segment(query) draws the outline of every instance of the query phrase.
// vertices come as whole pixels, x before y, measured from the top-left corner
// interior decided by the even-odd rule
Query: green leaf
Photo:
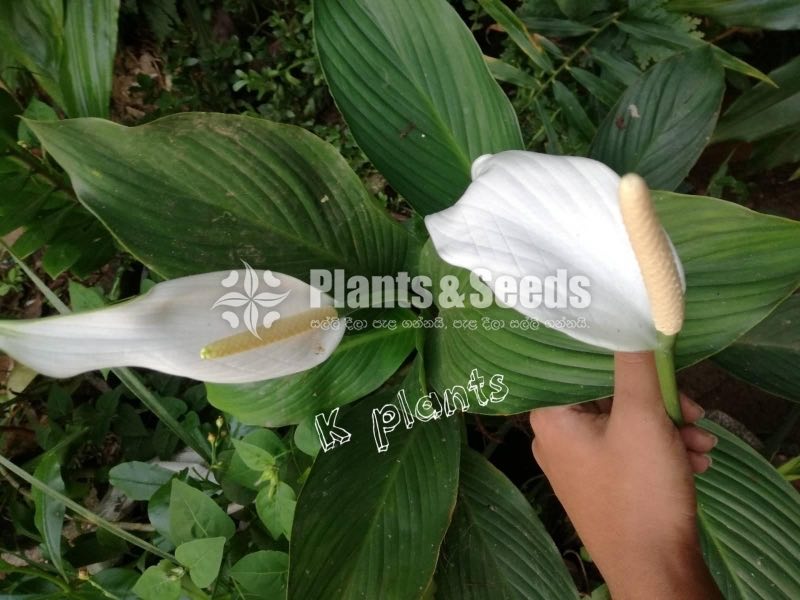
[[[258,516],[273,538],[277,540],[282,533],[289,541],[290,540],[296,505],[296,498],[294,490],[284,482],[278,482],[277,488],[273,490],[270,486],[263,487],[258,494],[255,503]]]
[[[601,103],[606,106],[614,106],[623,90],[613,82],[599,77],[587,70],[576,67],[571,67],[569,71],[573,78]]]
[[[242,455],[238,450],[233,454],[227,467],[222,475],[222,482],[231,481],[252,490],[256,490],[263,471],[250,468],[244,461]],[[246,434],[242,440],[248,446],[262,450],[266,453],[275,456],[286,452],[287,448],[281,439],[274,432],[267,429],[257,429]]]
[[[53,499],[37,488],[32,488],[31,493],[35,506],[34,523],[41,536],[43,543],[50,561],[66,581],[65,566],[61,553],[61,536],[65,514],[65,507],[63,503]],[[65,485],[61,475],[61,464],[59,452],[51,451],[42,455],[41,459],[33,474],[34,477],[61,494],[65,494]]]
[[[213,537],[215,538],[198,539],[186,542],[177,547],[175,553],[176,559],[189,570],[189,574],[193,583],[201,588],[208,587],[218,576],[222,560],[226,537]]]
[[[108,117],[114,61],[117,43],[117,19],[120,0],[84,0],[64,3],[60,0],[38,0],[32,3],[25,0],[11,0],[0,4],[0,48],[12,55],[30,72],[50,97],[71,117]]]
[[[162,486],[153,494],[148,502],[147,511],[149,520],[157,532],[175,545],[171,538],[170,527],[170,499],[172,486],[170,481]]]
[[[161,560],[159,564],[147,568],[132,589],[137,596],[143,600],[179,600],[181,593],[181,578],[177,573],[177,568],[166,560]]]
[[[564,19],[550,18],[528,17],[523,16],[521,20],[529,29],[546,36],[550,37],[563,38],[581,36],[594,31],[591,26],[575,21]]]
[[[792,296],[782,304],[768,317],[726,349],[714,357],[714,361],[735,376],[768,392],[796,402],[800,402],[800,373],[796,367],[800,362],[800,296]]]
[[[490,598],[529,600],[541,600],[578,598],[577,590],[556,546],[526,499],[514,484],[477,452],[464,448],[462,452],[458,499],[455,512],[442,549],[442,555],[436,574],[436,600],[482,600]],[[513,535],[509,535],[509,527],[513,528]]]
[[[62,0],[43,0],[32,2],[25,0],[9,0],[0,3],[0,49],[3,54],[11,55],[32,74],[48,95],[60,105],[64,105],[60,81],[60,66],[63,54],[63,25],[64,17]]]
[[[242,440],[233,440],[233,444],[238,455],[249,469],[256,471],[260,473],[275,465],[275,458],[272,454],[257,446],[246,442]]]
[[[196,539],[221,536],[230,539],[235,531],[235,525],[231,519],[220,506],[204,493],[175,478],[172,482],[169,509],[171,539],[177,545]]]
[[[455,417],[416,423],[409,430],[400,422],[388,436],[389,445],[385,452],[377,452],[372,426],[373,410],[386,411],[375,416],[379,423],[390,413],[386,406],[397,399],[387,393],[380,393],[359,404],[338,419],[337,424],[352,433],[351,440],[318,456],[298,500],[290,550],[289,598],[293,600],[328,597],[346,600],[353,598],[380,598],[384,600],[419,598],[430,583],[456,498],[460,444],[459,420]],[[420,384],[419,359],[402,386],[412,410],[419,397],[426,398]]]
[[[626,19],[616,22],[619,29],[644,42],[677,50],[699,48],[706,48],[710,49],[717,61],[726,68],[763,81],[770,83],[769,77],[759,70],[715,45],[691,35],[687,32],[676,29],[662,23],[643,21],[635,19]]]
[[[275,427],[298,423],[308,417],[350,403],[372,392],[387,380],[400,366],[413,348],[416,330],[401,326],[402,322],[415,316],[411,311],[398,309],[382,313],[377,319],[387,322],[393,320],[399,325],[395,328],[381,327],[346,335],[331,357],[315,368],[290,376],[248,384],[206,384],[209,402],[215,407],[231,414],[244,423]]]
[[[795,490],[755,451],[723,428],[706,421],[701,424],[720,439],[712,453],[713,465],[707,472],[696,478],[698,510],[701,541],[707,563],[724,597],[729,600],[800,597],[800,573],[796,567],[796,558],[800,553],[800,500]]]
[[[627,89],[601,124],[592,146],[591,157],[606,163],[620,174],[635,172],[644,177],[652,188],[672,190],[682,182],[707,144],[716,123],[725,86],[723,70],[708,50],[702,48],[678,55],[657,64],[642,75],[640,79]]]
[[[346,268],[348,273],[373,274],[401,271],[411,244],[407,233],[374,202],[344,159],[328,144],[300,128],[248,117],[207,113],[183,113],[131,128],[96,119],[79,119],[48,123],[28,122],[46,148],[68,173],[82,203],[94,213],[132,254],[157,272],[168,278],[231,268],[243,261],[306,279],[310,269]]]
[[[492,75],[496,80],[531,89],[538,89],[541,83],[535,79],[532,75],[501,60],[488,56],[484,56],[484,60]]]
[[[489,15],[496,20],[509,37],[532,61],[538,68],[547,73],[553,71],[553,64],[549,57],[542,47],[535,45],[530,34],[525,25],[510,8],[500,0],[479,0],[480,4]]]
[[[245,600],[261,600],[267,598],[282,598],[286,596],[287,579],[289,564],[289,555],[283,552],[262,550],[246,555],[230,568],[230,575]]]
[[[313,458],[317,456],[321,448],[318,435],[315,428],[314,422],[314,418],[309,417],[298,424],[295,429],[293,438],[295,446],[302,452]]]
[[[155,464],[136,461],[117,464],[109,472],[109,482],[120,489],[132,500],[149,500],[158,489],[169,481],[174,476],[172,472]]]
[[[777,87],[764,83],[760,83],[744,93],[733,102],[722,117],[714,134],[714,142],[730,140],[758,141],[777,134],[796,132],[800,124],[800,57],[797,57],[768,74]]]
[[[596,133],[596,128],[581,105],[574,93],[563,84],[557,80],[553,82],[553,90],[555,99],[560,106],[568,122],[578,130],[582,136],[588,140],[593,139]]]
[[[469,183],[471,162],[480,155],[524,147],[516,117],[509,101],[489,73],[477,44],[459,15],[445,0],[408,0],[400,4],[379,0],[318,0],[314,2],[315,38],[321,64],[332,93],[357,142],[393,187],[423,215],[448,207],[460,196]]]
[[[132,590],[140,576],[139,573],[131,569],[121,568],[107,568],[93,575],[91,579],[109,593],[114,595],[120,600],[136,600],[137,597]]]
[[[64,25],[64,36],[65,54],[61,66],[61,84],[65,99],[65,108],[69,116],[80,117],[96,117],[109,118],[109,104],[112,87],[113,68],[117,45],[117,24],[119,8],[119,0],[82,0],[78,2],[72,1],[66,3],[66,19]]]
[[[70,306],[73,312],[81,312],[94,309],[101,308],[105,305],[104,296],[102,290],[99,286],[91,287],[84,286],[74,281],[70,280],[68,286],[70,302]]]
[[[686,321],[677,341],[677,364],[685,367],[722,350],[761,321],[800,284],[800,222],[759,214],[735,204],[711,198],[656,192],[654,197],[658,213],[681,258],[687,276]],[[463,308],[451,308],[439,311],[447,328],[433,330],[430,341],[428,368],[433,387],[441,392],[456,385],[465,386],[474,368],[487,379],[494,374],[502,374],[509,391],[505,400],[482,407],[471,401],[470,410],[474,412],[512,414],[547,405],[578,402],[610,395],[613,375],[611,353],[577,342],[560,331],[542,326],[535,330],[523,329],[524,317],[513,310],[495,307],[479,310],[468,305]],[[442,273],[458,274],[462,280],[468,280],[468,272],[444,265],[428,245],[423,253],[423,267],[437,282]],[[464,330],[464,321],[477,321],[475,331]],[[499,329],[491,330],[492,321],[496,319]],[[481,321],[488,318],[488,330]]]
[[[755,29],[760,28],[766,29],[783,30],[800,29],[800,8],[795,0],[671,0],[667,5],[668,10],[692,13],[707,16],[727,26],[738,26]]]

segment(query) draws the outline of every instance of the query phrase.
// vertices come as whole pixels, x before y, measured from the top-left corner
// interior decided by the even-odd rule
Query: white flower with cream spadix
[[[108,307],[86,312],[28,320],[0,320],[0,349],[18,361],[44,375],[62,378],[97,369],[120,367],[141,367],[207,382],[222,383],[242,383],[276,378],[306,370],[326,360],[338,345],[344,333],[344,327],[319,327],[319,323],[331,322],[338,317],[331,298],[294,277],[268,271],[261,274],[246,265],[246,269],[194,275],[159,283],[142,296]]]
[[[522,151],[509,151],[480,157],[472,164],[472,183],[454,206],[424,218],[435,248],[442,260],[480,275],[502,303],[535,320],[585,319],[586,327],[564,328],[562,332],[583,342],[613,351],[638,351],[655,350],[668,410],[675,419],[680,417],[670,405],[677,400],[672,362],[672,341],[682,327],[685,285],[681,263],[657,218],[647,186],[641,177],[631,174],[621,178],[603,163],[588,158],[547,155]],[[585,307],[539,305],[503,302],[506,291],[497,281],[533,277],[542,282],[543,290],[555,283],[558,270],[566,270],[568,275],[587,277],[591,302]],[[557,289],[553,295],[566,293]]]

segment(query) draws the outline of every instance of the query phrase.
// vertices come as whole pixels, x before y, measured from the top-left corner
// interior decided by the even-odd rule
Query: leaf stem
[[[175,557],[151,544],[118,527],[87,509],[39,480],[0,454],[0,464],[6,469],[25,481],[32,487],[37,489],[48,496],[63,504],[75,513],[93,525],[104,529],[138,547],[157,556],[179,564]]]
[[[668,336],[658,332],[657,337],[658,346],[655,350],[655,360],[662,397],[667,413],[676,426],[682,426],[684,422],[680,406],[680,400],[675,373],[674,356],[674,349],[675,335]]]

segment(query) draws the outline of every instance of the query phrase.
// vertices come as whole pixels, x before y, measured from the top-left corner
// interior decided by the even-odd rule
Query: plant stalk
[[[654,352],[659,384],[666,411],[672,421],[679,427],[685,425],[680,406],[680,398],[675,374],[674,351],[675,335],[670,336],[657,332],[657,339],[658,345]]]

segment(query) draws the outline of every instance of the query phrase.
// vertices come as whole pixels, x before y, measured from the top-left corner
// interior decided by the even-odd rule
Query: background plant
[[[426,241],[419,217],[455,202],[468,182],[470,161],[480,154],[513,148],[594,156],[620,171],[639,171],[656,188],[658,209],[687,269],[687,321],[677,346],[678,363],[686,368],[707,358],[768,393],[771,410],[798,400],[796,310],[800,268],[797,222],[746,209],[796,216],[791,206],[768,199],[789,190],[797,168],[797,42],[798,9],[785,1],[705,3],[683,1],[577,2],[406,2],[402,7],[378,0],[303,2],[215,1],[13,1],[0,5],[0,212],[4,249],[2,300],[7,315],[31,318],[66,305],[81,311],[144,291],[161,278],[227,268],[240,259],[303,277],[310,266],[367,275],[397,272],[466,275],[440,261]],[[2,439],[3,588],[11,597],[142,598],[216,597],[559,598],[602,593],[602,582],[541,476],[517,466],[529,445],[516,417],[471,414],[398,430],[386,454],[375,453],[368,415],[402,387],[411,398],[464,382],[472,368],[490,374],[502,369],[512,393],[497,409],[506,415],[557,402],[580,402],[610,394],[611,356],[552,331],[368,330],[349,333],[330,361],[303,374],[242,386],[205,385],[153,373],[91,374],[60,382],[44,380],[7,361]],[[777,472],[767,460],[792,450],[790,425],[757,432],[769,440],[761,456],[732,434],[708,422],[720,439],[712,471],[697,479],[701,533],[710,569],[728,598],[790,598],[800,595],[796,563],[800,513],[791,464]],[[320,455],[312,416],[341,406],[341,423],[354,433],[350,444]],[[506,309],[466,307],[438,310],[445,323],[470,318],[512,319]],[[386,207],[402,225],[353,216],[368,205]],[[417,318],[405,308],[362,312],[363,318]],[[325,142],[270,121],[302,126]]]

